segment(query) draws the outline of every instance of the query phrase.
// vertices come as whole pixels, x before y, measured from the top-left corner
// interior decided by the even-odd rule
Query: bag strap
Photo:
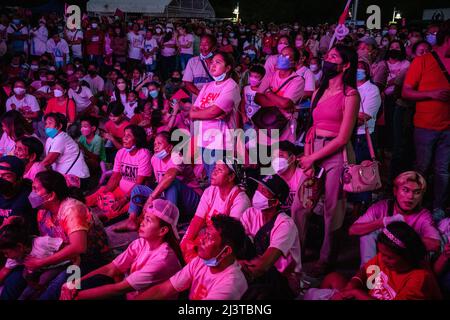
[[[72,164],[66,172],[65,174],[68,174],[73,167],[77,161],[79,157],[81,152],[79,147],[78,153],[76,158]]]
[[[431,52],[431,53],[435,59],[444,75],[449,83],[450,83],[450,76],[448,71],[436,52],[434,51]]]
[[[270,234],[273,228],[277,218],[279,214],[279,212],[275,214],[273,218],[261,227],[255,235],[254,238],[254,242],[256,249],[257,256],[258,255],[262,255],[266,251],[270,244]]]
[[[200,62],[201,62],[203,68],[207,74],[210,79],[210,81],[214,81],[214,79],[210,73],[204,61],[200,58]]]
[[[241,192],[242,190],[238,187],[230,197],[227,203],[225,214],[229,216],[230,216],[231,212],[231,206],[233,205],[234,201]]]
[[[282,85],[274,92],[272,93],[276,94],[283,88],[288,84],[294,79],[299,77],[300,76],[296,75],[292,77],[291,77],[284,81],[286,82],[282,83]]]
[[[388,208],[387,215],[389,216],[393,216],[394,212],[394,200],[390,199],[388,200],[387,201]]]

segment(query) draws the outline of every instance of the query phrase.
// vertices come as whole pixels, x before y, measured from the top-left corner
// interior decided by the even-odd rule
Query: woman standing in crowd
[[[54,97],[49,100],[46,105],[44,114],[46,115],[50,113],[59,113],[63,115],[67,118],[68,122],[67,127],[74,123],[76,118],[76,107],[74,101],[67,96],[67,84],[61,81],[57,81],[53,87],[53,91]]]
[[[307,141],[305,147],[305,154],[300,160],[300,166],[305,172],[310,177],[322,167],[325,171],[325,183],[324,207],[325,233],[319,260],[316,264],[314,270],[314,274],[323,274],[336,263],[338,251],[339,237],[345,213],[344,209],[343,188],[341,179],[344,166],[343,152],[347,152],[347,145],[350,141],[351,136],[355,126],[360,104],[360,98],[356,88],[357,55],[354,49],[341,45],[337,45],[328,52],[323,68],[324,80],[312,98],[313,120],[312,127],[308,133]],[[303,247],[305,242],[308,216],[311,212],[307,208],[302,208],[297,212],[293,212],[293,216],[299,229],[299,234]]]
[[[190,112],[190,117],[194,124],[194,137],[200,141],[196,141],[202,152],[202,162],[209,179],[214,168],[214,163],[218,160],[223,159],[225,150],[229,150],[234,144],[230,140],[231,136],[225,134],[227,130],[236,128],[236,120],[240,99],[240,91],[238,85],[231,77],[233,70],[234,59],[226,53],[218,53],[213,57],[209,72],[215,80],[203,86]]]

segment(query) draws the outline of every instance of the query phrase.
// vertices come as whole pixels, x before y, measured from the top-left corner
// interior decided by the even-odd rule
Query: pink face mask
[[[249,77],[249,84],[254,87],[256,87],[260,85],[262,81],[262,80],[259,79],[254,77]]]
[[[81,130],[81,134],[84,136],[88,136],[91,132],[92,131],[88,128],[82,127]]]

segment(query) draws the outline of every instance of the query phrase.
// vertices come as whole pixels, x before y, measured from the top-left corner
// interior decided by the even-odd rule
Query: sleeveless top
[[[313,112],[313,122],[315,128],[332,132],[338,135],[340,127],[343,120],[345,98],[351,96],[358,94],[357,90],[352,88],[347,88],[347,95],[344,95],[344,91],[341,91],[334,95],[325,98],[321,97],[316,106]]]

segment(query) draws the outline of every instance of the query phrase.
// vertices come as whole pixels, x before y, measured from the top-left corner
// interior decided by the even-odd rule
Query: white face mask
[[[288,159],[281,157],[277,158],[275,158],[272,162],[272,167],[277,174],[280,174],[284,172],[288,169],[289,166]]]
[[[312,64],[310,65],[310,69],[312,72],[316,72],[318,69],[318,65],[316,64]]]
[[[63,95],[63,91],[56,89],[52,92],[54,92],[54,95],[56,98],[64,96]]]
[[[18,95],[21,95],[25,93],[26,89],[20,87],[16,87],[15,89],[14,87],[14,93]]]
[[[257,209],[262,211],[269,208],[269,199],[262,194],[262,193],[257,190],[254,195],[252,201],[252,206]]]

